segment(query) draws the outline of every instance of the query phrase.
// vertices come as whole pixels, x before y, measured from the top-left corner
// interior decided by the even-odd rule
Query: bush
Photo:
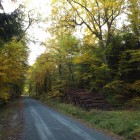
[[[54,90],[56,89],[52,90],[52,91],[48,93],[49,98],[54,98],[58,100],[63,96],[63,92],[62,94],[59,90]]]
[[[134,83],[130,84],[131,85],[127,88],[130,90],[131,90],[131,97],[134,97],[139,96],[140,98],[140,80],[136,80]]]
[[[8,93],[8,89],[6,88],[1,88],[0,91],[0,99],[4,101],[5,102],[7,102],[10,97],[10,95]]]
[[[136,109],[140,109],[140,97],[137,97],[133,98],[126,103],[126,107],[128,107]]]
[[[59,103],[57,106],[57,108],[58,108],[64,112],[65,113],[71,114],[72,115],[76,117],[81,119],[82,118],[86,117],[86,111],[85,111],[78,107],[76,107],[70,104]],[[83,114],[84,114],[84,115],[83,116]]]
[[[124,105],[124,100],[128,99],[126,97],[127,94],[128,96],[128,91],[126,87],[127,87],[127,83],[122,82],[124,81],[117,80],[112,82],[111,82],[104,86],[102,91],[103,95],[108,99],[106,100],[114,106],[118,106],[116,107]]]
[[[140,92],[140,80],[135,81],[131,86],[131,89],[136,90],[134,91]]]

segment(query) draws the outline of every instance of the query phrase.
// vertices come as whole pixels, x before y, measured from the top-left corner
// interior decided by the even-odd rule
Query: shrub
[[[128,93],[128,91],[126,87],[127,87],[127,83],[122,82],[124,81],[117,80],[112,82],[111,82],[104,86],[102,91],[104,96],[106,97],[108,102],[109,102],[114,106],[121,106],[124,104],[124,100],[127,98],[125,98]]]
[[[140,97],[135,97],[133,98],[126,103],[126,107],[132,107],[130,108],[140,109]]]
[[[140,98],[140,80],[136,80],[134,83],[130,84],[131,85],[127,88],[132,91],[131,93],[133,94],[130,96],[134,97],[139,96]]]

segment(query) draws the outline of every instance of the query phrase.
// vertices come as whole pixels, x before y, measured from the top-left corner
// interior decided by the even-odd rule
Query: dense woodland
[[[49,18],[46,19],[46,23],[51,22],[50,26],[47,30],[52,36],[43,43],[47,50],[37,58],[36,63],[28,68],[27,64],[28,50],[27,44],[23,36],[25,37],[25,33],[22,27],[21,10],[17,10],[10,14],[0,13],[0,25],[0,99],[7,99],[14,96],[20,95],[24,85],[25,78],[26,76],[26,87],[28,87],[30,95],[38,96],[44,94],[51,98],[58,99],[63,98],[66,89],[85,89],[92,92],[101,93],[106,99],[110,103],[114,106],[139,106],[140,100],[140,9],[140,0],[62,0],[52,0],[52,12]],[[24,73],[28,69],[27,75]],[[10,28],[14,26],[16,28]]]
[[[63,97],[65,89],[87,89],[87,90],[103,94],[107,101],[116,106],[120,106],[124,105],[131,106],[135,105],[136,107],[140,102],[140,32],[140,0],[117,0],[119,1],[111,0],[59,0],[59,1],[55,0],[52,3],[52,13],[49,19],[52,23],[49,29],[46,29],[51,33],[52,39],[47,39],[44,43],[47,51],[38,57],[36,62],[28,71],[28,81],[30,94],[37,95],[45,94],[56,99]],[[120,25],[121,18],[123,21]]]
[[[21,7],[20,7],[16,9],[12,12],[10,13],[6,13],[1,3],[0,4],[0,11],[1,9],[0,18],[0,105],[10,100],[20,96],[22,94],[24,87],[26,77],[26,73],[28,66],[28,61],[27,63],[28,55],[28,50],[27,43],[25,37],[25,32],[23,26],[23,20],[24,14],[21,9]]]

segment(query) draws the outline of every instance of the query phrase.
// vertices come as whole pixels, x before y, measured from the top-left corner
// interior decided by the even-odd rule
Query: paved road
[[[24,140],[112,140],[114,139],[110,137],[95,130],[91,129],[69,117],[63,115],[53,110],[39,102],[33,99],[27,97],[24,101],[25,106],[24,110],[25,124],[24,137],[25,135]]]

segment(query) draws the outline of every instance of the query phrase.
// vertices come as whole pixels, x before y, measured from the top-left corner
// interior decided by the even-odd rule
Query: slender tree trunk
[[[45,75],[44,84],[44,92],[47,93],[47,75]]]
[[[103,62],[106,64],[108,64],[107,60],[106,49],[102,39],[99,40],[99,45],[103,53],[102,58]]]
[[[61,64],[59,64],[58,69],[58,76],[60,82],[62,79],[62,68]]]

